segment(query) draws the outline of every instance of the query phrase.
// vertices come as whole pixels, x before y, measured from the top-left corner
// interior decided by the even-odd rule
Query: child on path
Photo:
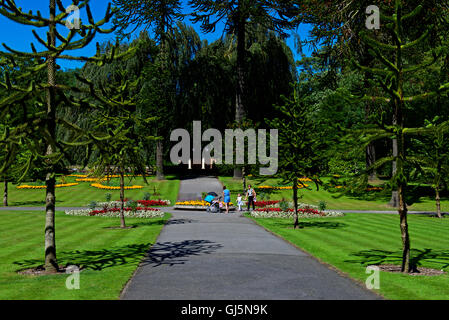
[[[242,210],[243,203],[241,194],[238,194],[237,201],[238,206],[239,210],[239,211],[243,211]]]

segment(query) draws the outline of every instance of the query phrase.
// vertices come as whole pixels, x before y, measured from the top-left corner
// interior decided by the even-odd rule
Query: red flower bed
[[[269,201],[255,201],[254,203],[256,207],[264,207],[276,204],[280,202],[280,201],[271,200]]]
[[[137,202],[141,205],[145,207],[154,206],[166,206],[168,205],[167,201],[161,200],[138,200]]]

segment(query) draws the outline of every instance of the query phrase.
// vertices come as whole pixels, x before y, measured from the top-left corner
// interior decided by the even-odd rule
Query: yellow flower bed
[[[80,182],[96,182],[106,180],[103,178],[78,178],[80,179],[75,179],[75,181]]]
[[[268,189],[283,190],[287,189],[288,190],[292,189],[292,186],[274,186],[262,185],[264,186],[259,186],[256,188],[261,189]],[[304,185],[300,184],[298,185],[298,189],[300,189],[304,187],[309,187],[309,185],[305,184]]]
[[[90,186],[97,188],[107,190],[120,190],[120,187],[112,186],[106,186],[99,183],[94,183]],[[143,187],[144,186],[135,185],[133,186],[125,186],[124,188],[125,190],[142,189]]]
[[[17,189],[46,189],[46,186],[40,186],[24,185],[20,185],[22,186],[17,186]],[[58,188],[65,187],[69,187],[78,185],[78,183],[68,183],[64,184],[56,184],[55,187]]]
[[[73,177],[82,178],[86,178],[87,176],[88,175],[74,174],[69,174],[71,175],[67,175],[67,177]]]
[[[175,205],[193,206],[208,206],[211,205],[207,202],[203,200],[201,201],[197,201],[194,200],[190,201],[176,202]]]

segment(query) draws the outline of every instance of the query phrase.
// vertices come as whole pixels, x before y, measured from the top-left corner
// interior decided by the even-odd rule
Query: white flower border
[[[295,217],[295,216],[294,212],[276,211],[251,211],[250,213],[251,217],[258,218],[286,218],[290,219]],[[324,216],[319,215],[311,213],[298,213],[298,218],[320,218],[337,217],[341,217],[345,215],[341,212],[335,211],[326,211]]]
[[[164,212],[158,209],[159,210],[138,210],[134,212],[132,211],[124,211],[124,216],[132,218],[160,218],[164,217]],[[91,209],[81,209],[77,210],[69,210],[65,211],[65,215],[78,216],[89,216],[92,211]],[[117,218],[121,216],[119,212],[107,212],[105,213],[100,213],[92,216],[95,217],[99,216],[104,217],[113,217]]]

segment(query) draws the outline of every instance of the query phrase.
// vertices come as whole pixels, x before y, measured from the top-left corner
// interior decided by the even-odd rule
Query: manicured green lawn
[[[317,205],[321,201],[327,202],[327,209],[336,210],[376,210],[389,211],[394,210],[386,204],[391,200],[387,197],[376,197],[372,200],[366,200],[355,197],[345,196],[337,198],[337,193],[332,193],[321,188],[317,192],[314,183],[305,183],[310,186],[312,190],[305,189],[301,189],[298,194],[303,197],[298,201],[310,204]],[[414,211],[434,211],[437,209],[433,197],[423,196],[409,206],[409,210]],[[231,190],[231,197],[234,202],[237,194],[242,192],[242,182],[239,180],[235,180],[230,177],[222,177],[218,178]],[[275,190],[270,195],[270,200],[292,199],[292,190]],[[268,185],[272,186],[280,184],[280,179],[268,179],[265,181],[259,181],[248,179],[247,183],[257,187],[259,185]],[[442,197],[441,205],[443,211],[449,211],[449,199]]]
[[[91,182],[79,182],[79,185],[68,187],[56,188],[56,205],[61,207],[80,206],[86,206],[92,201],[105,201],[105,196],[108,192],[112,194],[112,200],[119,200],[119,190],[106,190],[95,188],[90,186]],[[146,192],[153,195],[155,186],[157,191],[160,195],[151,197],[151,199],[157,199],[170,200],[174,205],[179,188],[179,181],[174,177],[167,177],[168,180],[158,181],[153,177],[146,178],[150,184],[146,185],[141,177],[137,177],[131,181],[125,179],[126,185],[140,185],[145,187],[141,189],[131,190],[125,190],[125,197],[130,199],[137,200],[141,200]],[[9,206],[45,206],[45,189],[17,189],[15,185],[10,185],[9,190]],[[66,183],[76,182],[74,177],[66,177]]]
[[[400,265],[401,259],[401,241],[398,216],[386,214],[348,214],[344,217],[316,219],[301,219],[301,225],[305,228],[293,230],[292,225],[294,221],[287,219],[253,219],[259,224],[308,252],[312,255],[346,273],[351,277],[364,283],[369,275],[365,273],[367,265],[384,263]],[[409,228],[411,240],[413,262],[418,266],[433,268],[449,272],[449,218],[439,219],[426,216],[409,215]],[[429,276],[412,276],[395,273],[380,272],[380,290],[375,290],[389,299],[449,299],[449,275]]]
[[[79,217],[67,216],[60,212],[56,213],[56,233],[58,261],[60,265],[73,264],[80,265],[85,268],[80,274],[80,290],[67,290],[65,283],[68,275],[63,274],[42,276],[20,275],[16,271],[41,265],[43,261],[44,239],[43,235],[45,220],[42,212],[22,212],[0,211],[0,289],[0,299],[117,299],[121,291],[135,270],[144,255],[155,241],[168,217],[153,219],[126,218],[127,225],[136,225],[136,228],[122,230],[105,228],[119,226],[119,219],[115,218],[95,217]]]

